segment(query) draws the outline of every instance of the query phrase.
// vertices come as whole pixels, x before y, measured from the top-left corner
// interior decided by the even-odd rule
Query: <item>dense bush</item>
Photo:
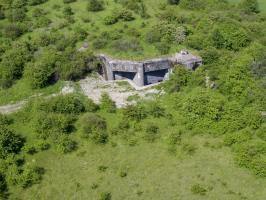
[[[47,113],[41,112],[39,110],[39,112],[35,117],[33,124],[33,127],[36,132],[38,137],[45,139],[51,138],[53,139],[58,137],[63,134],[66,134],[72,131],[73,127],[72,122],[73,124],[73,118],[62,114]]]
[[[96,114],[88,113],[84,115],[83,115],[79,121],[81,128],[82,136],[88,138],[89,138],[96,143],[100,143],[102,144],[106,143],[108,139],[107,128],[106,120],[98,115]]]
[[[39,104],[39,110],[41,110],[47,112],[57,113],[66,114],[78,114],[85,111],[85,106],[82,101],[80,97],[76,95],[72,94],[67,94],[69,95],[61,95],[54,97],[53,98],[49,100]]]
[[[165,90],[170,93],[177,92],[179,92],[183,87],[187,86],[191,78],[191,71],[189,71],[183,67],[181,66],[176,66],[173,71],[174,72],[170,75],[170,79],[169,80],[165,82],[164,87]]]
[[[250,169],[257,175],[262,177],[266,177],[265,159],[264,158],[266,151],[266,144],[265,142],[257,141],[248,141],[248,142],[234,146],[234,150],[236,154],[236,160],[239,165]]]
[[[0,76],[1,82],[0,87],[6,87],[11,86],[14,80],[20,79],[21,78],[24,71],[25,64],[31,59],[31,53],[25,44],[24,44],[16,43],[18,44],[14,44],[12,49],[6,51],[4,55],[2,56],[2,60],[0,64]]]
[[[3,198],[7,190],[7,186],[6,182],[5,177],[4,175],[0,173],[0,198]]]
[[[12,131],[3,126],[1,126],[0,129],[0,159],[6,158],[9,154],[15,154],[19,153],[24,144],[24,140],[21,136],[17,135]]]
[[[246,47],[250,42],[250,38],[249,38],[247,33],[244,29],[240,27],[236,28],[237,24],[232,24],[228,23],[230,24],[222,24],[215,28],[212,34],[212,38],[214,46],[217,48],[225,48],[225,49],[237,51],[244,47]]]
[[[35,62],[29,63],[26,69],[26,75],[28,78],[30,82],[32,88],[36,89],[37,88],[42,88],[50,84],[55,82],[57,79],[56,74],[56,70],[58,66],[58,56],[57,52],[53,49],[44,49],[38,57]]]
[[[100,103],[100,108],[105,111],[111,113],[117,112],[116,111],[116,105],[115,103],[110,97],[107,93],[103,93],[101,96]]]
[[[104,9],[104,2],[101,0],[89,0],[88,3],[87,7],[88,11],[92,11],[95,12],[100,11]]]
[[[17,185],[18,185],[24,188],[30,187],[32,185],[40,182],[41,179],[44,172],[44,170],[42,168],[35,166],[31,164],[25,164],[22,170],[22,172],[17,176],[19,176],[17,181]]]
[[[131,120],[140,121],[146,118],[147,116],[147,112],[145,107],[141,105],[135,105],[137,106],[131,105],[127,106],[127,107],[123,109],[123,115],[125,119]]]
[[[240,3],[240,5],[244,11],[244,12],[248,14],[255,13],[259,13],[259,5],[258,0],[242,0]]]
[[[68,136],[65,135],[61,136],[57,139],[55,143],[56,143],[56,147],[59,152],[64,153],[69,153],[77,149],[77,143],[71,139],[70,140],[69,136]]]
[[[13,39],[13,40],[21,36],[25,31],[25,30],[22,24],[14,23],[10,23],[12,24],[7,24],[4,28],[4,33],[5,37],[7,37]]]
[[[145,131],[144,138],[146,141],[153,142],[158,136],[159,132],[159,128],[156,124],[152,123],[147,123],[146,128],[145,126]]]

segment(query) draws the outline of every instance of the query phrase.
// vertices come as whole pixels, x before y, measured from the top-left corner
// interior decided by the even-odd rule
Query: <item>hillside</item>
[[[0,0],[0,199],[53,199],[132,200],[138,199],[169,200],[222,200],[226,199],[243,200],[265,200],[266,196],[266,25],[266,3],[262,0]],[[203,64],[194,70],[190,70],[180,63],[170,64],[171,72],[169,80],[142,88],[132,87],[127,81],[106,81],[97,73],[103,70],[103,64],[96,55],[104,54],[113,59],[136,61],[156,58],[169,57],[183,49],[203,60]]]

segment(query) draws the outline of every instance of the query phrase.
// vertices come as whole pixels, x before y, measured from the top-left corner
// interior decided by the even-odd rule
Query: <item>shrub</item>
[[[196,184],[191,187],[191,191],[193,194],[206,195],[207,191],[207,189],[206,189],[202,186],[200,184]]]
[[[112,197],[111,193],[107,192],[102,192],[104,193],[101,193],[99,200],[111,200],[112,198]]]
[[[76,142],[69,138],[69,136],[67,136],[63,135],[65,136],[61,136],[57,139],[56,143],[56,147],[59,152],[64,153],[69,153],[77,149],[77,142]]]
[[[25,188],[29,187],[34,184],[39,183],[41,179],[44,172],[44,170],[42,168],[35,166],[31,164],[26,164],[25,166],[24,164],[23,170],[21,174],[19,174],[18,182],[17,184],[22,187]]]
[[[252,135],[250,131],[248,130],[244,130],[234,133],[229,133],[225,135],[224,141],[225,145],[226,145],[230,146],[235,144],[238,143],[242,143],[250,140],[251,138],[252,140]]]
[[[62,114],[78,114],[85,111],[85,106],[82,101],[80,97],[73,94],[69,94],[67,95],[61,95],[54,97],[51,99],[42,103],[41,103],[38,105],[39,109],[48,112],[50,112]]]
[[[156,124],[152,123],[147,123],[146,127],[145,128],[145,132],[144,139],[150,142],[153,142],[158,136],[159,131],[159,127]]]
[[[12,123],[12,119],[11,119],[7,116],[0,113],[0,127],[2,127],[6,125],[10,125]]]
[[[101,0],[89,0],[87,7],[88,11],[92,11],[95,12],[100,11],[104,9],[104,2]]]
[[[193,145],[188,143],[184,144],[182,146],[182,152],[183,150],[186,154],[190,155],[193,155],[196,151],[197,148]]]
[[[113,15],[108,15],[110,16],[106,16],[104,19],[104,24],[107,25],[112,25],[118,22],[117,16]]]
[[[125,119],[131,120],[140,121],[146,118],[147,117],[147,113],[145,107],[144,107],[140,105],[134,106],[135,105],[131,105],[127,106],[127,107],[123,109],[123,115]]]
[[[4,195],[6,191],[7,193],[7,184],[5,178],[5,177],[1,172],[0,174],[0,197],[1,199]]]
[[[176,5],[179,4],[180,0],[167,0],[168,4],[172,5]]]
[[[184,68],[185,67],[180,66],[176,66],[173,71],[173,72],[170,77],[170,81],[169,79],[166,83],[165,81],[164,87],[165,91],[169,93],[178,92],[184,87],[187,86],[191,78],[191,72]]]
[[[266,177],[265,159],[264,156],[266,152],[266,143],[261,141],[256,141],[249,140],[248,142],[235,145],[233,149],[236,154],[235,158],[237,162],[241,167],[245,167],[252,170],[255,174],[262,177]]]
[[[13,133],[14,132],[4,127],[0,127],[0,159],[5,158],[10,154],[15,154],[19,153],[24,144],[24,139],[20,136]]]
[[[248,14],[257,13],[259,13],[260,12],[259,7],[259,5],[258,0],[242,0],[240,3],[240,5],[244,12]]]
[[[21,36],[24,32],[24,31],[23,27],[19,24],[11,23],[13,24],[7,24],[4,28],[4,35],[9,38],[13,39],[13,40]]]
[[[96,39],[95,41],[93,41],[92,45],[94,49],[101,49],[105,48],[108,43],[108,41],[104,38],[100,38]]]
[[[116,111],[116,105],[115,103],[110,97],[107,93],[103,93],[101,96],[100,103],[100,108],[105,111],[111,113],[117,112]]]
[[[38,152],[36,148],[35,149],[35,145],[30,144],[26,144],[22,149],[25,153],[32,155]]]
[[[38,140],[40,141],[35,142],[35,149],[36,147],[37,151],[41,151],[48,150],[50,148],[50,144],[46,141],[42,140]]]
[[[94,101],[88,98],[86,98],[86,100],[84,102],[86,112],[96,112],[99,108],[99,106],[93,102]]]
[[[124,21],[131,21],[135,19],[132,12],[129,10],[124,9],[120,11],[118,15],[118,19],[120,19]]]
[[[156,118],[162,117],[165,116],[165,109],[157,103],[156,102],[152,102],[148,108],[148,111],[150,115]]]
[[[51,138],[55,139],[62,134],[64,134],[68,133],[72,131],[73,127],[72,122],[73,124],[73,118],[66,116],[63,114],[59,114],[49,113],[39,112],[35,118],[33,123],[33,127],[36,132],[40,138],[45,139]]]
[[[55,50],[46,48],[48,49],[44,49],[44,50],[34,63],[29,63],[26,69],[26,75],[28,78],[33,89],[42,88],[56,81],[56,77],[55,74],[58,62],[58,58],[57,53]]]
[[[178,131],[172,131],[168,134],[167,138],[167,142],[169,145],[173,145],[180,144],[181,142],[182,131],[180,130]]]
[[[74,15],[74,14],[71,7],[70,6],[66,6],[63,10],[63,14],[66,16],[70,16]]]
[[[105,119],[96,114],[88,113],[81,117],[79,121],[81,128],[82,136],[88,138],[89,138],[96,143],[100,143],[102,144],[106,143],[108,139],[108,135],[106,131],[107,127],[107,125]]]
[[[244,29],[240,27],[235,24],[229,24],[231,23],[227,24],[222,24],[214,29],[211,36],[212,37],[213,45],[217,48],[225,48],[225,49],[237,51],[244,47],[248,46],[248,45],[250,42],[251,41],[247,34],[247,33]],[[237,26],[238,28],[235,27]]]

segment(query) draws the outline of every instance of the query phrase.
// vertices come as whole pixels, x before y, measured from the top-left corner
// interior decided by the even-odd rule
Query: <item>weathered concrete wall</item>
[[[178,64],[184,65],[188,70],[193,70],[202,64],[202,60],[201,58],[188,53],[187,51],[182,51],[176,54],[171,57],[154,59],[142,61],[136,61],[122,60],[112,59],[102,54],[98,55],[99,60],[103,63],[105,70],[106,74],[105,76],[107,80],[120,80],[124,78],[128,78],[133,80],[138,86],[142,86],[146,84],[150,84],[152,83],[159,82],[165,79],[169,70],[171,69],[173,65]],[[121,73],[126,72],[128,73]],[[156,73],[149,73],[154,72]]]

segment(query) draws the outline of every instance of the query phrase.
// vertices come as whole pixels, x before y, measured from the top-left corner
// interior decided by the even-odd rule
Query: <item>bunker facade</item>
[[[203,63],[200,57],[193,55],[186,51],[182,51],[178,53],[171,57],[154,59],[142,61],[138,61],[120,60],[112,59],[103,54],[98,55],[98,59],[102,62],[102,74],[106,80],[120,80],[127,79],[131,80],[138,86],[143,86],[161,82],[168,79],[172,69],[174,65],[178,64],[183,65],[189,70],[194,70]]]

